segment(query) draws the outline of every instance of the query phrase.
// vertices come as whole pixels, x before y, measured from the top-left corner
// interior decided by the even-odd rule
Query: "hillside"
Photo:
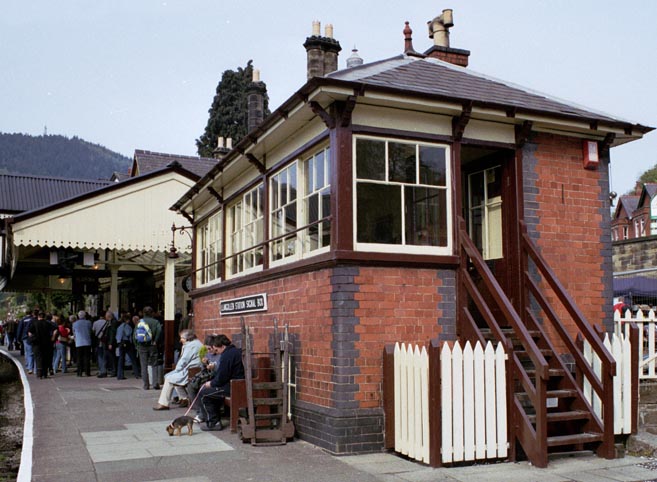
[[[84,179],[109,179],[113,172],[126,172],[131,164],[131,159],[108,149],[100,145],[90,143],[77,137],[69,138],[59,135],[32,136],[23,134],[12,134],[0,133],[0,173],[7,174],[24,174],[65,178]]]

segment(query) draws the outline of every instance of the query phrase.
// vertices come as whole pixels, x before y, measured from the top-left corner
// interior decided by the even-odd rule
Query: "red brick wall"
[[[295,343],[297,370],[297,399],[323,407],[335,407],[336,385],[343,379],[333,376],[345,372],[335,368],[335,359],[345,353],[353,353],[352,371],[353,379],[346,385],[355,384],[352,401],[359,408],[377,408],[381,406],[382,354],[385,344],[397,342],[424,344],[441,333],[442,328],[437,322],[443,314],[440,304],[446,301],[441,293],[442,281],[437,270],[364,267],[351,269],[357,274],[351,276],[337,275],[339,268],[300,274],[194,299],[195,329],[202,337],[207,333],[224,333],[231,337],[240,332],[239,316],[219,317],[219,301],[259,293],[267,293],[268,312],[244,316],[254,335],[255,351],[268,351],[268,341],[272,331],[274,316],[278,319],[280,325],[287,322]],[[353,322],[353,328],[348,324],[341,325],[340,316]],[[454,318],[453,312],[443,315]]]
[[[437,321],[443,314],[438,305],[443,300],[436,287],[443,285],[435,270],[427,270],[396,268],[361,268],[356,280],[361,289],[355,295],[360,304],[356,312],[361,324],[356,327],[361,339],[355,343],[360,355],[356,361],[361,373],[355,378],[361,389],[356,395],[362,409],[381,406],[382,352],[384,345],[399,342],[424,345],[432,338],[438,336],[439,332]]]
[[[605,296],[604,246],[601,241],[608,233],[603,232],[603,215],[604,197],[601,186],[601,179],[607,175],[602,166],[597,170],[584,170],[582,160],[582,140],[549,134],[537,134],[533,140],[536,144],[535,159],[537,216],[538,222],[534,227],[538,235],[537,243],[547,261],[590,323],[601,325],[610,302]],[[574,325],[567,316],[563,318],[571,334],[576,332]]]

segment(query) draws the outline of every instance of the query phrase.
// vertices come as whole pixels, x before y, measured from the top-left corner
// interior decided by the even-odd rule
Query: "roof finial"
[[[404,30],[403,31],[405,44],[404,42],[404,53],[408,53],[409,51],[413,52],[414,50],[412,43],[412,29],[410,28],[409,21],[406,21]]]
[[[403,31],[404,37],[404,54],[409,55],[415,56],[424,57],[423,55],[415,51],[413,47],[412,40],[412,29],[411,29],[408,21],[405,22],[405,27]]]

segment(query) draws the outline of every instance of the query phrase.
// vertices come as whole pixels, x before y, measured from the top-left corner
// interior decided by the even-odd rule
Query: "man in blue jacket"
[[[235,347],[225,335],[218,335],[220,346],[217,351],[221,354],[218,366],[212,379],[205,384],[197,397],[200,401],[200,419],[206,421],[206,425],[200,428],[205,431],[213,431],[222,430],[223,427],[220,420],[221,410],[223,406],[225,397],[230,396],[230,381],[233,379],[244,379],[244,370],[241,350]]]

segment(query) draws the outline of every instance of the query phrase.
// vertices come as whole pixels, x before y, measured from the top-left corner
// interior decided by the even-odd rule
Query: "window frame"
[[[311,257],[330,251],[330,239],[328,244],[314,249],[309,249],[309,241],[308,228],[302,228],[308,225],[308,209],[307,204],[312,196],[317,194],[319,198],[319,210],[321,214],[321,193],[327,191],[330,198],[331,180],[331,147],[327,144],[311,150],[311,154],[299,156],[272,174],[269,178],[268,188],[269,210],[268,246],[269,252],[269,267],[275,267]],[[274,236],[274,211],[279,212],[282,208],[280,204],[275,202],[274,183],[277,177],[285,171],[289,173],[292,167],[296,167],[296,196],[294,202],[296,203],[295,250],[294,254],[284,255],[276,260],[274,256],[274,247],[271,240],[285,233],[281,233]],[[313,184],[311,192],[306,182],[306,171],[311,160],[316,159],[319,153],[323,153],[323,164],[322,162],[324,184],[317,190]],[[324,215],[320,215],[318,219],[324,219]],[[275,188],[280,191],[280,184]],[[316,176],[316,171],[313,171],[313,176]],[[287,205],[291,204],[288,199]]]
[[[253,273],[263,271],[264,259],[264,203],[264,183],[261,182],[243,193],[226,207],[225,233],[226,241],[226,251],[225,276],[226,280]],[[256,217],[247,217],[248,210],[243,207],[247,205],[247,199],[256,193],[262,188],[262,193],[256,207]],[[263,250],[259,262],[256,260],[251,267],[245,268],[246,256],[258,256],[257,252],[259,248]],[[240,205],[239,226],[235,230],[235,212]],[[255,242],[247,247],[245,241],[249,233]],[[233,273],[234,263],[239,263],[240,259],[242,263],[242,270],[238,269]],[[234,237],[238,237],[239,249],[234,248]],[[261,232],[259,236],[257,231],[260,226]],[[247,229],[254,226],[253,230]],[[259,237],[263,240],[258,241]]]
[[[392,136],[359,135],[353,135],[352,146],[352,166],[353,178],[352,182],[353,210],[352,222],[354,251],[361,252],[373,252],[397,254],[412,254],[441,256],[453,254],[453,187],[451,183],[451,145],[444,143],[399,138]],[[364,242],[358,242],[358,182],[394,186],[400,186],[402,244],[391,244]],[[405,191],[408,186],[441,190],[445,192],[445,198],[446,246],[437,246],[406,244],[405,222],[406,220]],[[384,180],[366,179],[358,179],[357,168],[357,143],[359,139],[385,142],[385,151]],[[390,181],[389,156],[389,142],[415,145],[416,155],[415,184],[397,181]],[[445,186],[440,186],[420,183],[419,152],[420,146],[443,148],[445,152]]]
[[[223,216],[224,212],[222,209],[211,214],[195,227],[195,237],[198,241],[196,248],[197,258],[199,260],[198,267],[195,271],[197,286],[203,287],[219,283],[223,281],[221,270],[221,262],[223,255],[222,251],[224,230]],[[214,245],[214,252],[215,258],[214,262],[205,262],[205,256],[209,258],[213,251],[209,248]],[[216,276],[210,280],[209,273],[211,269],[211,265],[214,265]],[[210,235],[211,231],[215,233],[215,238],[212,240]],[[216,223],[214,231],[210,228],[212,223]]]

